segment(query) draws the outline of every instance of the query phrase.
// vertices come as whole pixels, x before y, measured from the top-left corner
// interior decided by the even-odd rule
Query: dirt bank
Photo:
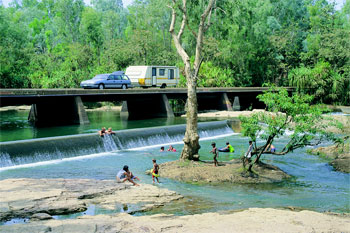
[[[265,112],[265,110],[257,109],[252,110],[254,111],[215,111],[203,113],[198,114],[198,118],[201,119],[220,120],[229,119],[233,119],[237,121],[239,116],[249,116],[255,113],[261,112]],[[343,124],[344,127],[343,130],[340,130],[335,127],[329,127],[327,131],[339,134],[349,134],[350,132],[350,116],[348,115],[328,115],[327,113],[326,117],[332,117],[333,119],[338,121]],[[186,115],[182,115],[181,117],[186,117]],[[239,130],[240,127],[237,126],[237,129]],[[235,131],[237,130],[234,131],[238,132],[240,131]]]
[[[210,184],[231,183],[270,183],[279,182],[290,177],[290,176],[275,166],[264,164],[257,165],[253,167],[255,173],[253,174],[248,173],[243,170],[241,161],[238,159],[227,162],[220,162],[218,167],[214,167],[212,162],[194,161],[174,161],[160,164],[160,176],[183,182],[205,184],[212,183]]]

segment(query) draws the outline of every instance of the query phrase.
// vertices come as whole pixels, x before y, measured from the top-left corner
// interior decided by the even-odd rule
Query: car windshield
[[[94,80],[99,79],[107,79],[108,77],[108,75],[104,74],[100,74],[98,75],[97,75],[93,78]]]

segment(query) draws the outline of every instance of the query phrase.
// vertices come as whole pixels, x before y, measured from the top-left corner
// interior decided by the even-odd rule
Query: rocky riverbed
[[[107,210],[117,210],[121,207],[127,212],[132,213],[146,211],[174,200],[182,199],[182,196],[172,191],[151,185],[143,184],[139,186],[133,186],[130,184],[118,183],[112,180],[71,179],[9,179],[0,181],[0,222],[14,218],[31,218],[34,214],[34,218],[38,218],[38,214],[47,214],[49,219],[51,215],[63,215],[85,211],[91,203]],[[133,205],[133,211],[127,211],[128,205]]]
[[[311,153],[316,155],[323,156],[331,160],[329,164],[333,166],[336,171],[342,171],[340,172],[350,173],[350,144],[349,139],[345,144],[341,145],[334,145],[326,147],[321,147],[311,150]]]
[[[288,209],[254,208],[243,210],[209,213],[181,216],[169,215],[165,213],[145,216],[135,216],[131,214],[153,209],[171,202],[175,202],[183,197],[173,192],[155,185],[142,184],[138,186],[117,183],[111,180],[71,179],[9,179],[0,181],[0,215],[2,220],[18,217],[27,218],[28,222],[16,224],[0,226],[0,232],[13,233],[31,232],[29,233],[58,232],[90,233],[103,232],[350,232],[350,214],[321,213],[305,210],[298,210],[292,207]],[[118,211],[109,214],[85,215],[68,219],[55,219],[53,215],[73,213],[86,210],[90,204],[98,205],[106,209],[117,209],[121,204],[124,209],[123,214]],[[127,205],[137,204],[133,211],[127,211]]]
[[[142,232],[224,232],[280,232],[350,232],[350,219],[349,215],[319,213],[305,210],[301,211],[297,211],[274,209],[267,208],[263,209],[257,208],[251,208],[247,210],[232,212],[207,213],[203,214],[182,216],[177,216],[162,214],[136,217],[125,213],[113,215],[84,216],[76,219],[35,221],[25,224],[18,224],[0,227],[0,232],[12,233],[27,232],[35,233],[52,232],[72,232],[76,233],[117,232],[125,233]]]

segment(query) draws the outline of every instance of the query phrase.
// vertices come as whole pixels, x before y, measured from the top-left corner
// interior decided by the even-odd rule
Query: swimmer
[[[176,152],[176,149],[171,145],[170,145],[167,151]]]
[[[101,127],[103,128],[99,131],[98,131],[100,136],[103,137],[106,133],[106,128],[105,127]]]
[[[163,146],[160,148],[160,152],[164,152],[165,150]]]
[[[111,128],[110,126],[106,132],[107,134],[111,135],[115,135],[115,132],[111,130],[113,129]]]
[[[229,142],[226,142],[226,147],[218,150],[221,152],[228,152],[233,153],[234,151],[233,145],[232,147]]]

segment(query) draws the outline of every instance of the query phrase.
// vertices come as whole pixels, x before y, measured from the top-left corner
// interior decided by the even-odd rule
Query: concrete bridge
[[[163,89],[151,88],[147,89],[135,88],[124,90],[116,89],[98,90],[92,89],[88,90],[82,89],[0,89],[0,106],[32,105],[28,119],[38,126],[43,125],[86,124],[90,123],[84,108],[83,102],[118,101],[123,101],[121,116],[130,119],[140,119],[160,117],[175,117],[168,99],[187,99],[187,88],[171,88]],[[209,110],[219,110],[238,111],[249,107],[256,108],[263,108],[263,104],[256,99],[257,95],[268,89],[261,87],[246,87],[242,88],[197,88],[198,111]],[[294,89],[288,88],[289,92]]]

